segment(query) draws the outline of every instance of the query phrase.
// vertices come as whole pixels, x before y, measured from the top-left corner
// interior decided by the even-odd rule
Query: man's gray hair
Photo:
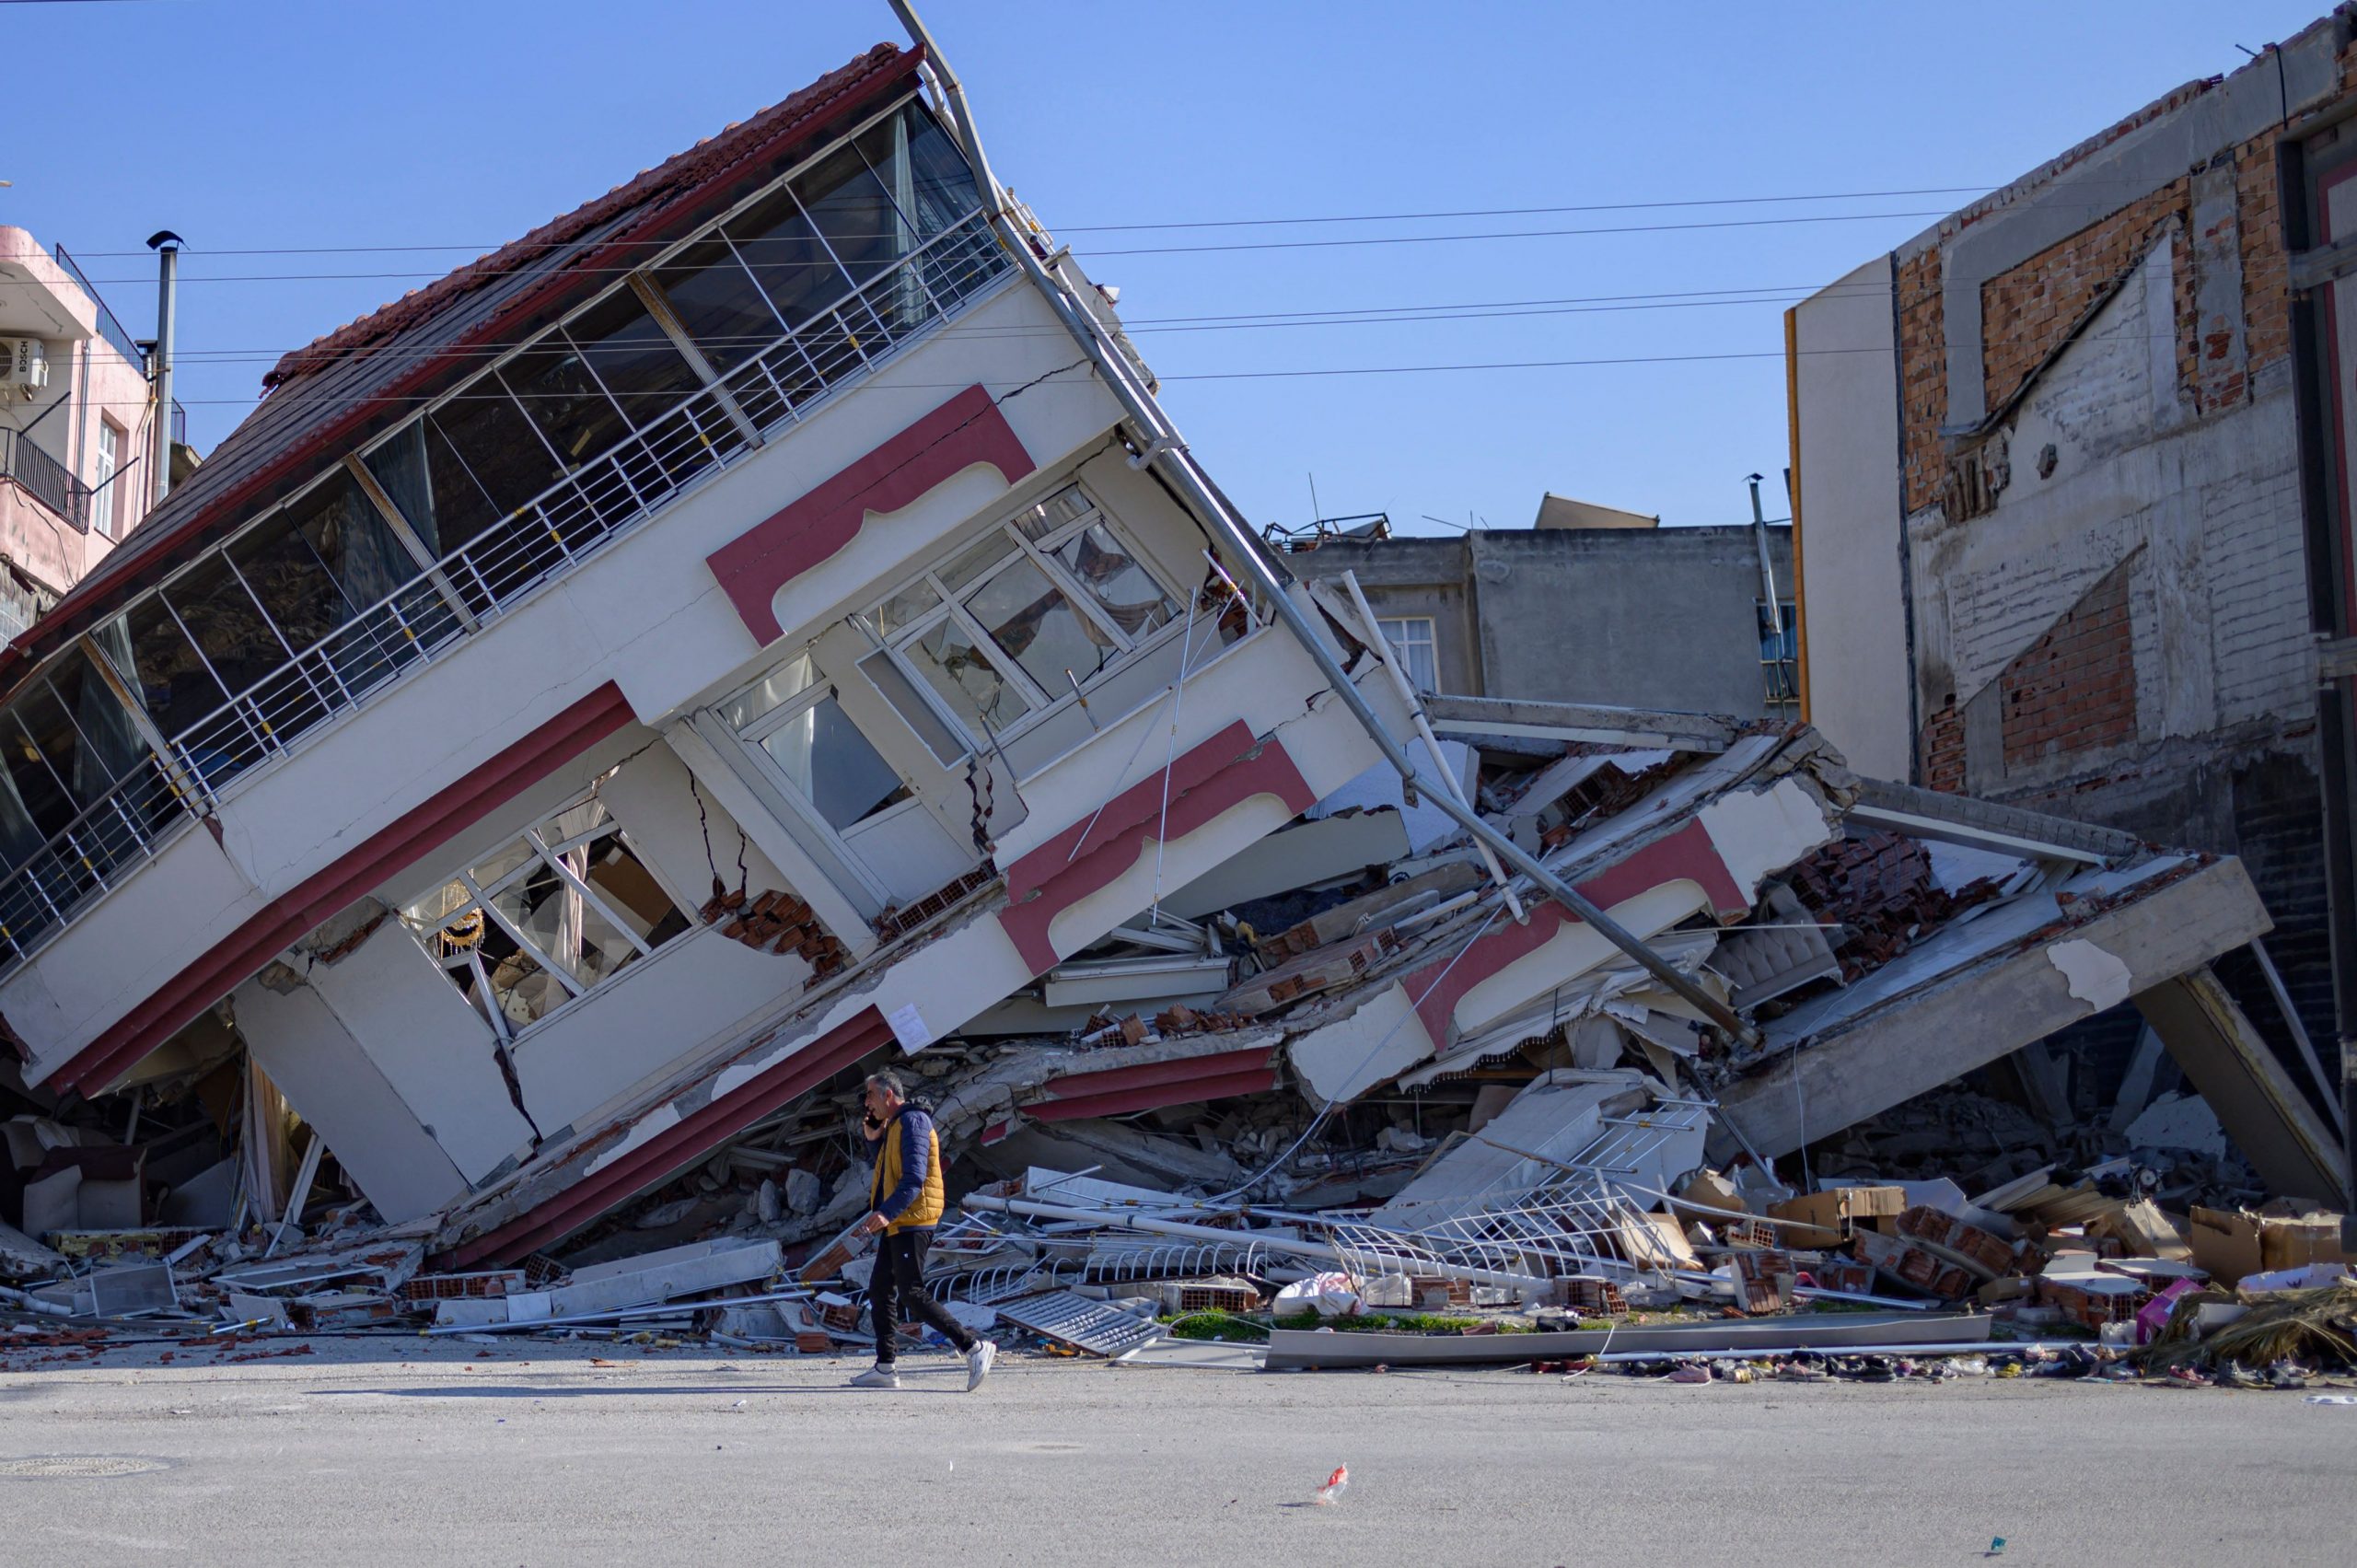
[[[904,1082],[894,1070],[885,1069],[868,1074],[865,1081],[866,1085],[882,1088],[894,1097],[905,1099],[907,1096]]]

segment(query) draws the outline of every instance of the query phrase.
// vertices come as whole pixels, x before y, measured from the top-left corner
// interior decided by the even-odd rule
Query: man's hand
[[[856,1234],[864,1236],[869,1236],[880,1233],[886,1229],[890,1222],[881,1213],[871,1213],[859,1225]]]

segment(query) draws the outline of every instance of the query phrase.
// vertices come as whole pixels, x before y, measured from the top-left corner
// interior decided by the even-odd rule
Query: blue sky
[[[1404,531],[1442,531],[1424,517],[1525,527],[1546,489],[1696,524],[1747,519],[1742,476],[1786,460],[1781,312],[1792,299],[1899,242],[1954,207],[2189,79],[2223,73],[2320,15],[2325,0],[1934,6],[1298,4],[1082,5],[1037,0],[931,0],[923,13],[970,90],[998,173],[1110,284],[1191,443],[1255,520],[1294,523],[1326,515],[1387,510]],[[180,391],[201,449],[235,425],[276,355],[546,220],[900,32],[884,0],[122,0],[119,3],[0,5],[0,55],[24,65],[0,160],[0,219],[75,251],[135,334],[153,325],[151,231],[186,236]],[[1124,229],[1109,226],[1578,207],[1608,210],[1364,222]],[[1196,319],[1365,311],[1372,322],[1236,326]],[[1641,226],[1648,231],[1481,239],[1422,238]],[[1528,369],[1391,370],[1538,360],[1618,362]],[[1377,238],[1390,243],[1189,251],[1189,248]],[[284,253],[299,248],[452,246],[450,250]]]

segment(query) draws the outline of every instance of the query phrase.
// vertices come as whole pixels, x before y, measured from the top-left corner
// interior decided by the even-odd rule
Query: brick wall
[[[1943,707],[1925,722],[1920,740],[1922,779],[1926,787],[1950,793],[1963,793],[1966,777],[1966,740],[1962,715],[1951,692]]]
[[[2108,296],[2165,231],[2183,238],[2189,181],[2183,177],[1981,285],[1985,406],[1996,410],[2050,356],[2098,302]],[[2176,271],[2179,292],[2177,319],[2187,340],[2181,346],[2182,371],[2189,383],[2192,366],[2190,274],[2180,242]]]
[[[2121,563],[2006,668],[1998,683],[2004,759],[2007,769],[2130,743],[2136,738],[2136,686],[2128,587],[2129,563]]]
[[[2181,177],[1981,285],[1985,406],[1994,409],[2014,393],[2165,231],[2178,238],[2173,270],[2181,388],[2193,389],[2201,343],[2193,300],[2189,177]],[[1905,508],[1911,515],[1939,501],[1949,453],[1938,430],[1947,415],[1942,248],[1934,244],[1899,265],[1898,299]],[[2275,133],[2270,132],[2231,149],[2248,376],[2254,376],[2290,354],[2290,299],[2277,180]],[[2203,412],[2237,405],[2248,397],[2247,377],[2229,377],[2223,389],[2204,400]],[[2357,82],[2357,54],[2351,54],[2351,75]]]
[[[2244,278],[2246,342],[2249,368],[2253,374],[2290,354],[2290,296],[2278,187],[2274,137],[2266,135],[2242,145],[2235,157],[2237,210]]]
[[[1897,284],[1905,508],[1910,515],[1932,504],[1945,476],[1945,448],[1938,431],[1946,412],[1944,301],[1941,293],[1942,254],[1935,246],[1899,264]]]

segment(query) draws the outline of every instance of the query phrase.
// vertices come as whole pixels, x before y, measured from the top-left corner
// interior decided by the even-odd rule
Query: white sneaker
[[[879,1364],[849,1380],[851,1387],[865,1388],[897,1389],[900,1386],[895,1368],[889,1365]]]
[[[994,1342],[980,1341],[966,1354],[965,1359],[969,1371],[968,1392],[973,1391],[979,1388],[989,1375],[994,1361],[996,1351]]]

